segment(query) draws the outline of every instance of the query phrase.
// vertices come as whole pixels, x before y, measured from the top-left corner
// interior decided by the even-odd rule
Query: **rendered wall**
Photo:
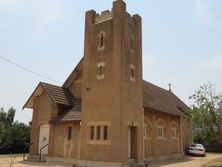
[[[70,122],[68,123],[63,123],[55,124],[55,131],[53,139],[56,144],[54,145],[53,156],[55,157],[59,157],[72,158],[76,159],[78,157],[77,153],[78,155],[79,133],[80,127],[79,123]],[[72,129],[72,136],[70,140],[69,141],[67,137],[68,133],[68,127],[71,127]]]
[[[145,124],[149,124],[148,137],[145,137],[144,142],[145,148],[144,146],[145,159],[156,160],[160,160],[162,155],[163,158],[165,155],[165,159],[169,158],[172,154],[182,153],[184,151],[182,150],[181,149],[181,134],[180,121],[180,117],[166,114],[159,112],[145,109],[144,116]],[[162,138],[158,138],[157,135],[157,127],[160,126],[164,126],[164,137]],[[173,139],[171,132],[171,128],[173,128],[176,127],[177,129],[177,137]]]
[[[114,1],[112,12],[108,12],[103,16],[98,17],[95,11],[90,11],[86,13],[85,36],[85,46],[82,87],[82,120],[81,155],[80,160],[103,161],[120,163],[124,163],[128,162],[128,127],[134,127],[137,129],[135,142],[136,148],[134,158],[139,161],[143,161],[143,118],[142,95],[142,74],[141,23],[141,18],[137,15],[131,17],[126,11],[126,7],[124,1]],[[109,138],[107,142],[99,141],[93,142],[89,141],[89,126],[97,124],[103,125],[107,123],[109,131]],[[104,79],[98,80],[97,77],[97,64],[104,61],[105,65],[104,72],[105,76]],[[98,47],[98,36],[101,31],[105,32],[105,48],[101,50]],[[130,37],[132,33],[135,39],[135,46],[134,55],[130,51]],[[133,83],[130,79],[130,64],[135,65],[135,80]]]
[[[54,145],[53,140],[50,139],[54,136],[53,126],[50,121],[52,117],[56,116],[58,111],[57,110],[56,106],[53,105],[50,98],[44,90],[39,97],[35,99],[34,103],[33,112],[32,124],[31,137],[30,144],[31,142],[30,150],[30,154],[36,155],[37,154],[38,154],[39,133],[40,126],[44,124],[50,124],[50,128],[49,145],[49,155],[52,153],[53,143]]]

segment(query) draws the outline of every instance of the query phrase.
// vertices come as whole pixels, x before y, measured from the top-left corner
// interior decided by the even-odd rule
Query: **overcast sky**
[[[58,81],[57,82],[40,77],[28,72],[8,63],[0,58],[0,106],[7,110],[11,106],[17,109],[16,119],[26,123],[31,120],[32,111],[26,109],[22,111],[22,107],[40,81],[48,82],[52,84],[61,85],[71,72],[83,55],[84,21],[85,11],[93,9],[99,12],[112,8],[112,0],[85,0],[81,1],[73,0],[0,0],[0,56],[4,57],[28,69]],[[200,86],[209,81],[215,84],[218,88],[218,92],[222,92],[222,1],[220,0],[166,0],[126,0],[128,11],[132,14],[138,13],[143,19],[143,73],[144,79],[168,90],[168,83],[172,83],[173,92],[185,102],[189,105],[192,103],[188,98]]]

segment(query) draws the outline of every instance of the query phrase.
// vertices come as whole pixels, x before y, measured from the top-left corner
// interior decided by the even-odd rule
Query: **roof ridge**
[[[62,86],[54,85],[50,83],[42,82],[41,80],[40,84],[45,84],[46,85],[53,86],[61,88],[64,88]]]

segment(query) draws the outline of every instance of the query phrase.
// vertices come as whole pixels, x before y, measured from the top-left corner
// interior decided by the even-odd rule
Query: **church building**
[[[114,167],[143,166],[145,162],[177,158],[184,156],[185,148],[191,144],[192,140],[192,133],[191,120],[185,116],[184,112],[189,109],[187,105],[180,100],[171,90],[166,90],[151,83],[143,80],[142,69],[142,21],[139,15],[130,15],[126,10],[126,3],[122,0],[115,0],[111,11],[107,10],[99,14],[92,10],[86,12],[85,23],[84,56],[61,87],[46,83],[40,82],[23,107],[33,109],[30,152],[30,156],[35,156],[40,155],[45,157],[49,161],[68,161],[77,166],[98,167]]]

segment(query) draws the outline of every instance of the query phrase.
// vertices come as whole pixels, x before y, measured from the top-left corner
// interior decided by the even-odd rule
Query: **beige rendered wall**
[[[55,144],[54,146],[53,155],[55,157],[59,157],[74,158],[76,159],[77,157],[79,140],[79,133],[80,127],[79,123],[71,122],[66,122],[68,123],[63,123],[55,124],[55,131],[53,139]],[[67,137],[68,133],[68,127],[71,127],[72,129],[72,136],[70,140],[69,141]]]
[[[74,81],[73,80],[71,84],[68,88],[69,90],[72,94],[73,96],[74,94],[75,98],[81,99],[82,97],[82,70],[77,77]]]
[[[82,125],[81,148],[80,160],[91,160],[123,163],[128,162],[128,127],[134,126],[137,130],[136,135],[137,141],[134,143],[138,146],[134,156],[136,160],[143,160],[143,118],[142,95],[142,74],[141,23],[141,19],[138,15],[131,17],[127,13],[125,3],[121,1],[115,1],[112,12],[112,18],[101,22],[96,22],[96,11],[90,11],[86,13],[85,47],[83,73],[82,102]],[[106,142],[102,141],[90,142],[89,137],[89,129],[92,124],[104,125],[108,125],[108,141]],[[97,77],[97,64],[100,62],[105,62],[104,72],[105,76],[104,79],[98,80]],[[102,50],[98,50],[98,35],[101,31],[105,32],[105,48]],[[135,65],[135,80],[133,83],[130,79],[130,64]],[[130,48],[130,37],[131,33],[135,39],[135,48],[134,53],[131,53]]]
[[[56,116],[58,111],[57,112],[57,107],[53,105],[50,98],[44,90],[39,97],[34,100],[33,115],[32,122],[31,139],[30,143],[32,143],[32,145],[30,147],[30,154],[34,154],[32,155],[38,154],[39,133],[40,126],[44,124],[49,124],[50,126],[49,146],[49,156],[52,152],[53,146],[53,141],[52,139],[54,134],[53,126],[50,121],[52,117]]]
[[[147,137],[144,138],[144,145],[145,145],[144,149],[145,155],[145,159],[151,159],[156,160],[160,159],[157,157],[173,154],[180,153],[184,152],[181,149],[180,121],[180,117],[166,114],[157,111],[149,110],[145,109],[144,116],[144,123],[148,125],[148,128]],[[163,126],[164,128],[164,137],[162,138],[158,138],[157,135],[157,127],[159,126]],[[172,138],[171,129],[172,128],[176,128],[177,130],[177,134],[176,138]]]
[[[192,126],[192,122],[190,118],[184,117],[182,118],[183,128],[183,133],[184,131],[183,136],[183,143],[184,151],[187,150],[187,149],[190,145],[191,144],[193,143]]]

